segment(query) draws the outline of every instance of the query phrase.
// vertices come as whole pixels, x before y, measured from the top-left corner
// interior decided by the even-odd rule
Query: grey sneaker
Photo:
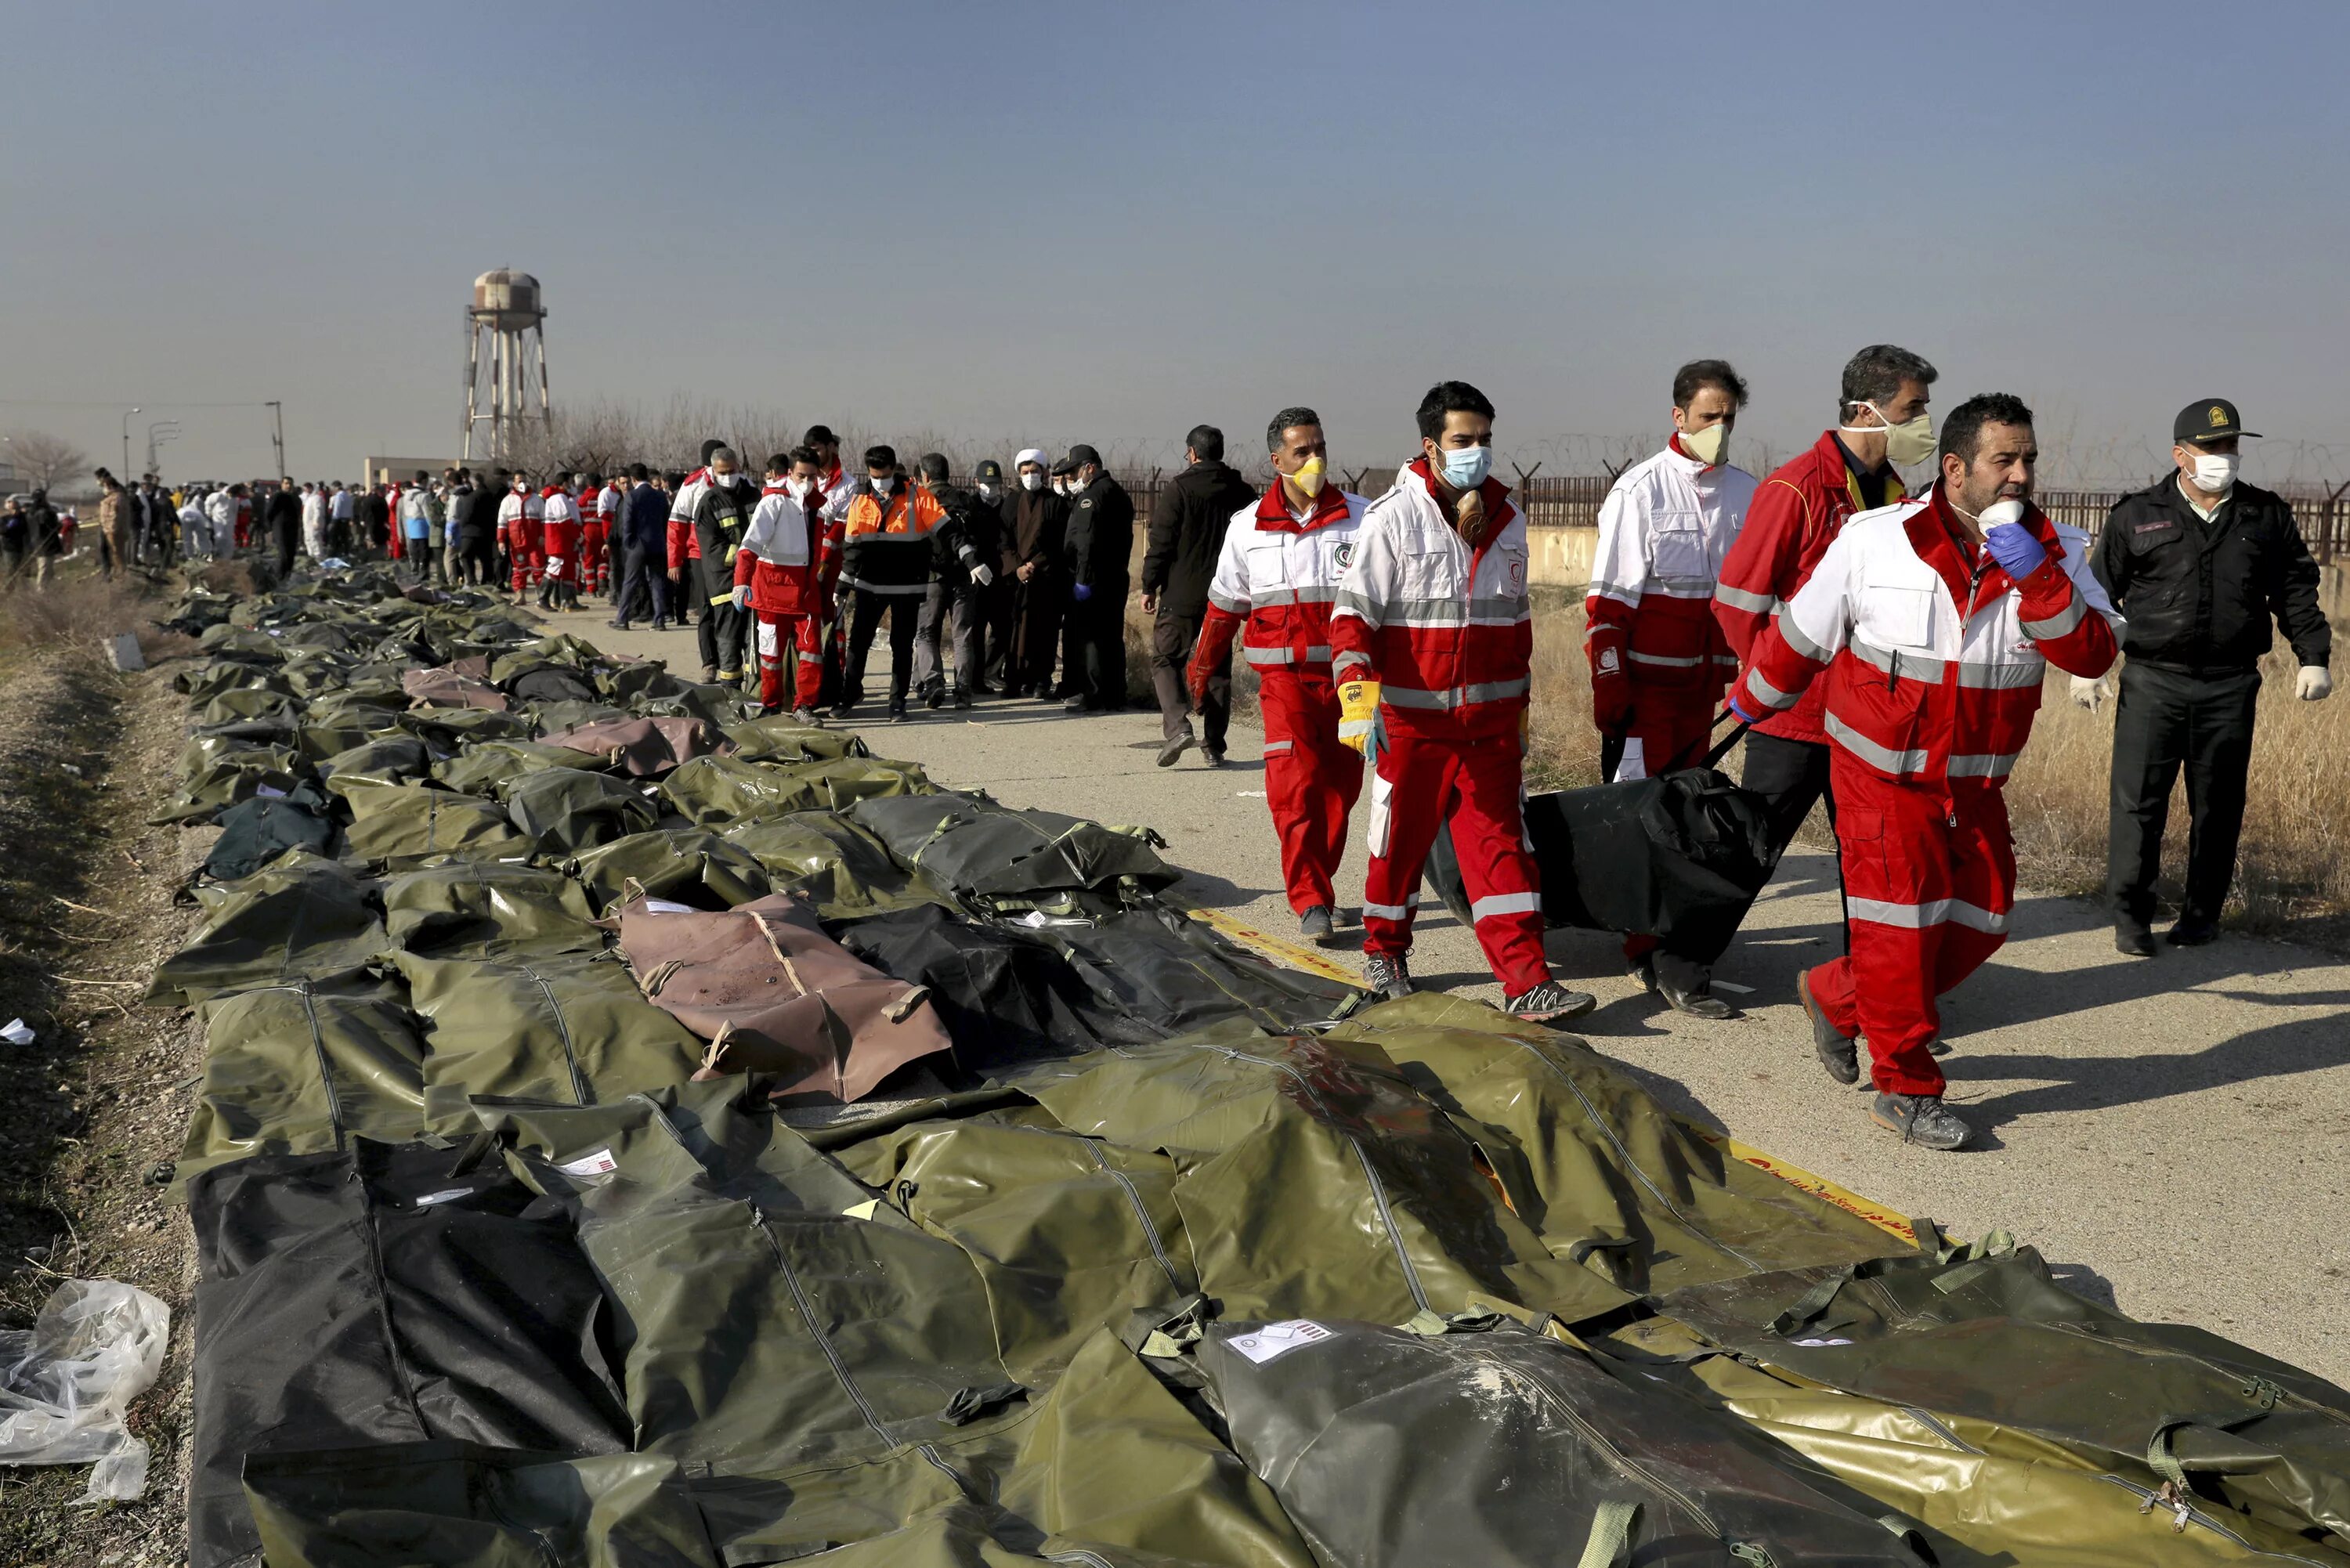
[[[825,722],[822,716],[813,708],[804,707],[794,710],[794,722],[805,727],[816,728],[824,728]]]
[[[1382,1000],[1397,1000],[1410,994],[1413,988],[1405,959],[1381,954],[1367,955],[1364,963],[1365,981],[1371,991]]]
[[[1181,732],[1166,740],[1157,754],[1157,765],[1162,768],[1172,765],[1184,752],[1195,745],[1195,738],[1188,726]]]
[[[1300,935],[1306,940],[1320,944],[1326,944],[1335,934],[1335,923],[1333,912],[1329,907],[1318,905],[1308,909],[1300,918]]]
[[[1526,992],[1504,1001],[1503,1011],[1520,1019],[1538,1023],[1555,1023],[1579,1016],[1596,1007],[1596,998],[1591,994],[1569,990],[1551,981],[1545,981]]]
[[[1900,1134],[1904,1142],[1939,1151],[1956,1150],[1968,1143],[1973,1129],[1948,1107],[1940,1096],[1915,1096],[1881,1093],[1875,1096],[1869,1115],[1877,1125]]]
[[[1829,1019],[1812,990],[1811,980],[1812,971],[1804,971],[1797,976],[1798,997],[1812,1027],[1815,1054],[1832,1078],[1843,1085],[1854,1085],[1858,1079],[1857,1054],[1854,1037],[1845,1035]]]

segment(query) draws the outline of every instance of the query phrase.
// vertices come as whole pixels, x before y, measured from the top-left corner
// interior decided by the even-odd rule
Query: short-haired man
[[[545,568],[544,504],[541,497],[532,490],[527,475],[517,472],[511,477],[509,493],[501,499],[497,514],[499,535],[511,564],[514,605],[523,606],[530,588],[537,585]]]
[[[335,482],[328,502],[328,556],[347,558],[359,553],[356,528],[356,496],[344,482]]]
[[[1065,544],[1070,586],[1064,682],[1066,711],[1116,711],[1127,706],[1125,606],[1129,590],[1135,510],[1128,492],[1109,473],[1092,445],[1073,444],[1066,458],[1071,485]]]
[[[671,510],[667,526],[667,560],[681,624],[686,620],[688,607],[697,612],[695,620],[706,620],[711,607],[702,589],[699,538],[694,524],[694,511],[708,483],[712,452],[727,443],[717,438],[706,438],[701,444],[700,466],[680,477],[671,493]],[[715,680],[716,670],[711,649],[703,647],[704,681]]]
[[[328,558],[330,553],[328,537],[328,498],[321,484],[305,483],[301,494],[301,529],[304,552],[315,563]]]
[[[1725,360],[1700,359],[1681,366],[1671,385],[1672,433],[1664,451],[1622,472],[1599,509],[1596,554],[1586,598],[1587,649],[1604,778],[1638,779],[1690,766],[1700,761],[1724,688],[1737,666],[1711,610],[1719,568],[1744,521],[1757,482],[1725,458],[1729,436],[1748,397],[1745,383]],[[1710,967],[1716,952],[1690,952],[1638,933],[1625,942],[1626,960],[1673,1008],[1700,1017],[1728,1018],[1735,1010],[1711,994]]]
[[[1438,828],[1450,818],[1476,937],[1503,991],[1505,1009],[1528,1021],[1551,1022],[1590,1011],[1596,999],[1556,985],[1544,956],[1537,868],[1525,841],[1521,811],[1523,715],[1527,712],[1532,643],[1525,520],[1504,485],[1490,477],[1494,407],[1474,386],[1449,380],[1430,389],[1416,414],[1422,451],[1365,514],[1329,624],[1345,739],[1361,750],[1377,724],[1383,738],[1375,764],[1364,909],[1366,981],[1383,996],[1399,996],[1411,990],[1407,964],[1422,869]]]
[[[276,574],[281,580],[290,575],[296,550],[301,521],[301,507],[290,476],[281,476],[267,499],[265,516],[274,553]]]
[[[540,607],[566,611],[576,605],[578,573],[578,553],[581,525],[577,500],[559,472],[540,493],[542,531],[541,588],[538,601]]]
[[[1900,502],[1907,494],[1896,468],[1926,462],[1935,451],[1928,410],[1937,369],[1921,357],[1897,346],[1877,343],[1857,351],[1843,369],[1838,402],[1839,422],[1804,452],[1773,472],[1759,484],[1737,538],[1723,559],[1714,594],[1714,612],[1733,652],[1747,660],[1780,607],[1795,596],[1851,515]],[[1822,722],[1825,691],[1814,691],[1793,710],[1770,715],[1745,740],[1742,784],[1767,802],[1773,849],[1783,852],[1825,794],[1832,824],[1837,805],[1831,789],[1828,738]]]
[[[863,698],[863,679],[871,647],[884,614],[889,620],[891,657],[888,713],[891,722],[903,722],[914,658],[915,639],[931,570],[932,535],[945,515],[942,506],[928,488],[909,485],[899,472],[896,450],[885,444],[869,447],[864,454],[866,478],[847,504],[843,529],[842,608],[849,621],[846,668],[833,714],[846,718]]]
[[[1260,500],[1253,487],[1224,462],[1224,436],[1219,428],[1202,423],[1187,435],[1186,469],[1159,491],[1151,506],[1142,570],[1142,609],[1154,617],[1150,673],[1162,720],[1162,744],[1156,761],[1164,768],[1196,742],[1188,714],[1196,705],[1203,722],[1202,753],[1210,767],[1222,765],[1226,747],[1231,687],[1228,637],[1225,660],[1206,672],[1203,691],[1186,691],[1197,669],[1196,649],[1206,616],[1211,579],[1217,574],[1228,526]]]
[[[102,575],[110,580],[119,566],[127,573],[129,568],[132,514],[135,507],[130,494],[108,469],[100,467],[93,474],[101,491],[96,519],[100,541]]]
[[[821,565],[829,545],[817,456],[804,445],[769,459],[762,494],[734,562],[734,607],[754,615],[761,703],[766,714],[784,711],[788,685],[795,719],[808,725],[821,723],[816,711],[823,672]]]
[[[1061,576],[1066,500],[1048,483],[1048,458],[1043,449],[1023,449],[1015,458],[1016,486],[1009,494],[1004,509],[1006,544],[1015,594],[1005,680],[1007,696],[1052,700],[1054,673],[1067,591]]]
[[[601,594],[608,592],[608,536],[613,520],[608,514],[606,487],[601,473],[591,471],[580,475],[577,502],[581,516],[577,586],[581,594]]]
[[[2296,697],[2315,701],[2329,695],[2331,628],[2317,595],[2320,575],[2284,498],[2238,480],[2243,431],[2233,402],[2215,397],[2188,405],[2174,420],[2173,473],[2114,507],[2096,543],[2095,573],[2126,617],[2111,774],[2107,890],[2120,952],[2153,957],[2154,888],[2171,788],[2184,767],[2190,824],[2185,897],[2167,940],[2189,947],[2212,940],[2232,877],[2244,807],[2262,658],[2271,648],[2272,624],[2285,632],[2298,663]],[[2075,680],[2075,701],[2096,701],[2094,683]]]
[[[433,521],[428,487],[430,475],[424,470],[414,471],[413,483],[401,491],[398,503],[398,525],[403,546],[402,566],[419,586],[431,580],[434,554],[432,539]]]
[[[1306,407],[1289,407],[1274,415],[1266,437],[1274,479],[1264,493],[1236,511],[1225,524],[1186,680],[1194,701],[1206,709],[1216,680],[1225,677],[1236,636],[1259,676],[1266,796],[1277,835],[1287,895],[1306,940],[1327,943],[1336,930],[1335,877],[1347,843],[1349,815],[1361,790],[1364,760],[1340,738],[1340,706],[1332,677],[1330,617],[1367,503],[1327,482],[1327,445],[1320,416]]]
[[[998,520],[993,509],[981,504],[972,493],[951,483],[951,465],[944,454],[931,452],[918,461],[919,483],[940,504],[945,514],[934,533],[931,578],[926,592],[916,651],[914,685],[931,709],[941,707],[950,694],[941,646],[951,621],[954,659],[951,696],[957,709],[971,709],[983,682],[983,632],[980,596],[993,582],[999,556]]]
[[[733,686],[742,682],[744,614],[736,593],[736,558],[760,498],[733,448],[720,445],[708,452],[705,476],[692,507],[700,588],[697,597],[705,613],[697,632],[704,680]]]
[[[665,572],[665,532],[668,500],[653,484],[651,472],[645,463],[633,463],[627,472],[628,485],[618,509],[614,544],[621,553],[622,567],[611,627],[627,630],[633,613],[649,618],[655,631],[667,629],[667,581]]]
[[[1924,501],[1907,501],[1851,518],[1759,641],[1730,698],[1742,720],[1791,711],[1822,676],[1852,950],[1797,977],[1819,1060],[1839,1084],[1858,1080],[1855,1036],[1866,1035],[1873,1062],[1873,1120],[1929,1149],[1960,1147],[1971,1129],[1943,1104],[1939,1002],[2004,942],[2016,880],[2003,785],[2031,732],[2047,665],[2095,678],[2114,659],[2117,617],[2089,566],[2086,535],[2054,524],[2031,504],[2037,452],[2031,411],[2016,397],[1991,393],[1953,409],[1940,436],[1940,479]]]

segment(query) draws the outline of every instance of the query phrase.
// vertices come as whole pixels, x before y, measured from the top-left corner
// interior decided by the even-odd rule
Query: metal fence
[[[1613,482],[1607,475],[1535,476],[1513,486],[1533,527],[1596,527],[1598,510]],[[2350,561],[2350,483],[2332,492],[2297,491],[2285,493],[2313,556],[2322,564]],[[2097,535],[2111,509],[2131,492],[2118,489],[2086,490],[2048,490],[2036,497],[2041,507],[2054,521]],[[1134,498],[1139,517],[1146,520],[1159,490],[1174,475],[1166,470],[1117,476]],[[1392,486],[1395,470],[1383,468],[1341,476],[1351,489],[1374,500]],[[1258,483],[1270,483],[1269,474],[1252,475]]]

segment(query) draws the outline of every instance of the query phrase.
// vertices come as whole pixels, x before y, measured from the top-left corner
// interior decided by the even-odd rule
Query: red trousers
[[[599,520],[580,524],[580,555],[579,572],[576,580],[587,590],[600,593],[608,591],[607,524]]]
[[[514,531],[508,538],[508,550],[512,566],[513,590],[518,597],[538,583],[545,568],[544,539],[540,529],[534,527]]]
[[[2015,867],[2004,795],[1996,788],[1967,787],[1948,799],[1942,787],[1898,784],[1866,770],[1837,748],[1831,754],[1831,787],[1837,804],[1836,828],[1849,910],[1850,953],[1814,971],[1814,992],[1838,1029],[1866,1036],[1873,1061],[1873,1082],[1881,1092],[1939,1096],[1946,1083],[1929,1047],[1939,1036],[1939,998],[1968,977],[2003,944],[2013,903]]]
[[[811,709],[817,706],[821,691],[824,662],[820,621],[815,615],[784,615],[757,610],[756,641],[762,705],[769,713],[785,708],[785,665],[794,665],[791,707]]]
[[[1519,737],[1513,730],[1472,739],[1390,733],[1373,778],[1364,912],[1365,952],[1400,958],[1410,950],[1412,924],[1425,860],[1437,831],[1449,818],[1479,944],[1507,996],[1519,995],[1551,978],[1544,950],[1537,870],[1523,832],[1522,814],[1523,763]]]
[[[543,524],[543,545],[539,557],[542,576],[562,583],[577,586],[582,581],[578,556],[581,525],[574,523]]]
[[[1259,700],[1265,741],[1263,753],[1267,798],[1280,845],[1285,886],[1292,910],[1301,914],[1313,907],[1335,907],[1334,878],[1345,851],[1350,813],[1361,792],[1364,767],[1362,757],[1337,739],[1340,713],[1336,690],[1329,674],[1269,668],[1263,672]]]

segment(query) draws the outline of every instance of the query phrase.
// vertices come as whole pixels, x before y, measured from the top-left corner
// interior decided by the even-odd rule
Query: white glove
[[[738,611],[745,609],[748,606],[751,591],[750,585],[736,585],[732,591],[732,606]]]
[[[2296,696],[2302,701],[2323,701],[2331,694],[2331,683],[2329,671],[2324,666],[2303,666],[2299,670],[2296,686]]]
[[[991,585],[994,578],[994,571],[990,567],[983,565],[971,568],[971,575],[972,581],[983,587]]]
[[[2093,712],[2098,711],[2108,694],[2103,678],[2089,678],[2077,676],[2071,677],[2070,692],[2072,700],[2077,706]]]

